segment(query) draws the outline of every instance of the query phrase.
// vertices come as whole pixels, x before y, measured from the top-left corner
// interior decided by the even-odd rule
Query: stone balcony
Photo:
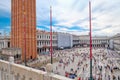
[[[0,60],[0,80],[73,80],[68,78],[67,78],[63,76],[58,75],[51,73],[52,74],[45,72],[44,72],[40,70],[34,69],[29,67],[25,67],[25,66],[13,63],[8,62],[6,61]]]

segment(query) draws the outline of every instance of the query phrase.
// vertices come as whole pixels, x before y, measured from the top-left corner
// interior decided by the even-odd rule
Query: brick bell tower
[[[36,34],[36,0],[11,0],[11,47],[16,48],[21,48],[22,51],[20,52],[22,52],[21,57],[22,61],[24,61],[30,59],[35,59],[37,56],[37,49]]]

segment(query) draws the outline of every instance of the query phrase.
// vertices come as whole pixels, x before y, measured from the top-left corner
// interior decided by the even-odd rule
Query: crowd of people
[[[78,80],[89,80],[90,74],[90,63],[89,52],[89,48],[71,48],[73,49],[68,49],[57,51],[54,53],[54,57],[58,57],[59,58],[59,62],[53,63],[53,73],[68,77],[74,79],[75,79],[77,76]],[[118,62],[120,59],[120,55],[118,54],[114,51],[108,49],[102,48],[93,48],[92,53],[93,54],[92,59],[92,69],[93,79],[96,80],[120,80],[120,64]]]
[[[70,48],[72,49],[67,49],[54,51],[53,57],[58,59],[60,61],[53,63],[52,67],[53,69],[53,73],[68,77],[69,78],[73,79],[77,78],[77,80],[89,80],[90,74],[90,58],[89,53],[90,55],[89,50],[90,52],[89,48]],[[115,52],[115,51],[104,48],[93,48],[92,51],[93,56],[92,57],[92,75],[94,76],[92,76],[94,80],[120,80],[120,55]],[[45,62],[50,59],[50,55],[42,55],[44,56],[40,56],[39,55],[38,60],[36,60],[29,64],[41,63],[39,62]],[[46,71],[45,68],[44,71]]]

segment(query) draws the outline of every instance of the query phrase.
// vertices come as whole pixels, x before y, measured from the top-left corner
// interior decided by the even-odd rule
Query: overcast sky
[[[36,0],[36,4],[37,18],[36,17],[37,21],[36,23],[37,25],[37,29],[45,30],[49,31],[49,15],[50,7],[49,9],[50,4],[52,5],[53,17],[53,31],[65,32],[74,34],[79,35],[85,35],[89,33],[89,12],[88,3],[89,5],[89,0],[50,0]],[[120,33],[120,0],[91,0],[92,8],[92,34],[95,35],[104,35],[109,36],[114,35],[118,33]],[[10,32],[11,24],[10,24],[11,6],[11,0],[1,0],[0,3],[0,32],[1,32],[5,31]]]

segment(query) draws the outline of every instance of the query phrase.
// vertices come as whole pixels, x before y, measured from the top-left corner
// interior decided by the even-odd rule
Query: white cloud
[[[43,25],[47,27],[47,29],[49,25],[47,24],[45,25],[45,22],[49,23],[49,15],[50,4],[52,4],[53,18],[56,22],[55,24],[54,22],[53,30],[56,31],[64,31],[75,34],[88,34],[89,31],[85,31],[77,30],[78,28],[75,30],[74,31],[69,29],[69,28],[76,27],[76,26],[83,29],[89,29],[89,15],[88,2],[89,0],[55,0],[36,0],[37,4],[36,6],[37,14],[37,24],[42,26]],[[92,0],[92,25],[93,35],[105,35],[103,34],[110,35],[115,34],[119,32],[120,28],[120,22],[119,24],[120,18],[119,16],[120,12],[120,0],[111,0],[113,1],[107,0]],[[0,9],[1,9],[7,12],[10,12],[10,1],[12,0],[5,0],[0,2]],[[64,27],[59,27],[59,26],[63,26]],[[42,27],[41,29],[43,29]]]
[[[11,7],[11,0],[3,0],[1,1],[0,2],[0,9],[10,13],[11,9],[10,5]]]
[[[37,30],[45,30],[43,28],[37,27]]]
[[[89,33],[89,31],[79,31],[75,30],[77,31],[67,31],[67,33],[78,35],[88,35]]]

